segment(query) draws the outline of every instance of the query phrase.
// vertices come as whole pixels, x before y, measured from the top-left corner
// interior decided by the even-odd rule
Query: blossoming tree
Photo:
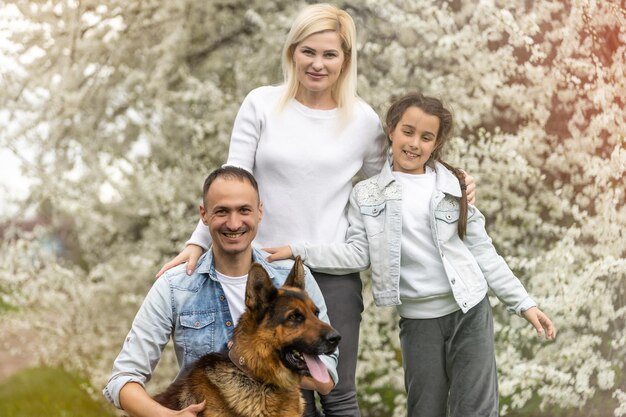
[[[281,82],[279,51],[294,14],[306,3],[262,0],[205,2],[186,0],[56,0],[38,3],[18,0],[4,4],[0,30],[7,35],[0,76],[0,143],[19,154],[26,148],[32,154],[23,173],[36,181],[24,205],[45,212],[46,227],[29,234],[8,227],[0,254],[0,293],[5,307],[1,326],[27,326],[39,339],[38,352],[46,363],[63,363],[88,374],[96,387],[103,384],[135,312],[161,264],[179,250],[195,225],[203,177],[225,159],[233,118],[244,95],[255,86]],[[509,316],[493,297],[503,415],[552,415],[582,408],[592,415],[626,416],[626,332],[626,226],[625,189],[626,5],[618,0],[480,0],[402,0],[391,2],[359,0],[336,3],[354,16],[359,34],[359,94],[382,115],[392,96],[414,89],[442,97],[454,110],[458,130],[447,160],[470,171],[479,181],[478,202],[496,246],[560,330],[555,343],[539,342],[522,319]],[[394,312],[369,305],[364,314],[358,379],[363,415],[404,415],[403,381]],[[64,231],[66,250],[60,255],[46,251],[45,238]],[[157,372],[157,385],[167,383],[174,367],[171,356]]]

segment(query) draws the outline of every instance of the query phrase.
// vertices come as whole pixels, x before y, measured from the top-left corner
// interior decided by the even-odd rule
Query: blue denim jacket
[[[125,384],[132,381],[144,385],[149,381],[164,348],[171,336],[180,370],[177,378],[181,376],[193,362],[206,353],[224,350],[233,333],[232,317],[221,285],[217,280],[212,254],[209,249],[200,259],[197,268],[191,276],[186,276],[185,264],[171,269],[155,281],[139,310],[121,350],[113,365],[112,373],[103,392],[106,398],[120,409],[119,392]],[[279,261],[268,263],[264,258],[269,255],[253,247],[253,261],[261,264],[266,270],[275,285],[280,286],[285,281],[294,261]],[[305,268],[305,289],[313,301],[320,309],[319,318],[329,323],[326,306],[321,292],[309,269]],[[336,368],[338,352],[331,356],[320,356],[336,384],[337,374]]]
[[[401,305],[401,295],[399,290],[402,223],[402,187],[393,176],[390,165],[386,163],[380,174],[357,184],[352,191],[348,213],[350,225],[345,243],[335,243],[320,245],[298,244],[291,245],[294,255],[300,255],[308,266],[317,271],[337,274],[365,270],[371,263],[373,299],[378,306]],[[502,300],[509,310],[518,314],[536,305],[502,258],[496,251],[485,229],[485,219],[478,209],[470,205],[468,212],[467,234],[464,240],[459,239],[457,228],[460,211],[459,200],[461,196],[460,186],[457,178],[441,164],[430,162],[437,174],[436,187],[430,202],[430,228],[456,301],[464,313],[484,299],[489,287]]]

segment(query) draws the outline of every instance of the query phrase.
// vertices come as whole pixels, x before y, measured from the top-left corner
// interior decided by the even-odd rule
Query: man
[[[293,264],[289,261],[268,263],[265,259],[268,255],[251,246],[263,214],[256,180],[248,171],[227,165],[212,172],[204,182],[203,203],[199,210],[202,220],[208,227],[213,240],[211,248],[201,258],[194,272],[188,276],[183,265],[170,270],[155,282],[137,314],[121,351],[114,363],[112,375],[103,391],[108,400],[134,417],[152,416],[175,416],[196,417],[204,408],[204,404],[196,404],[179,411],[168,410],[152,399],[144,389],[144,384],[149,380],[167,342],[172,336],[181,376],[198,357],[210,352],[224,350],[232,335],[233,329],[245,306],[245,286],[251,262],[258,262],[266,269],[277,287],[284,282]],[[316,390],[323,394],[329,393],[337,379],[336,369],[337,354],[321,357],[331,376],[331,381],[324,384],[307,377],[303,381],[302,388]],[[310,272],[306,269],[306,291],[320,310],[319,318],[328,323],[327,311],[321,292]]]

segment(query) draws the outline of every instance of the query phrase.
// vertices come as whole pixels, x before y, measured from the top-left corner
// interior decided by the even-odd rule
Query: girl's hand
[[[545,338],[554,340],[556,336],[556,329],[552,322],[545,313],[536,307],[532,307],[522,312],[522,316],[535,327],[538,337],[541,337],[544,332],[545,334]]]
[[[468,202],[470,204],[474,205],[476,200],[476,185],[475,178],[468,173],[464,171],[465,175],[466,191]]]
[[[159,278],[164,272],[176,266],[188,261],[187,270],[187,275],[191,275],[195,269],[198,261],[204,252],[204,249],[201,247],[193,244],[189,244],[175,258],[165,264],[158,272],[154,278]]]
[[[282,247],[263,248],[263,250],[271,254],[266,259],[267,261],[272,262],[278,260],[289,259],[293,259],[293,254],[290,246],[280,246]]]

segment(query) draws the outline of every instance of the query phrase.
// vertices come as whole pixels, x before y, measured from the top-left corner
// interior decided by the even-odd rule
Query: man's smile
[[[242,230],[234,232],[230,231],[225,231],[221,232],[222,235],[229,239],[236,239],[240,237],[247,232],[245,231],[247,230]]]

